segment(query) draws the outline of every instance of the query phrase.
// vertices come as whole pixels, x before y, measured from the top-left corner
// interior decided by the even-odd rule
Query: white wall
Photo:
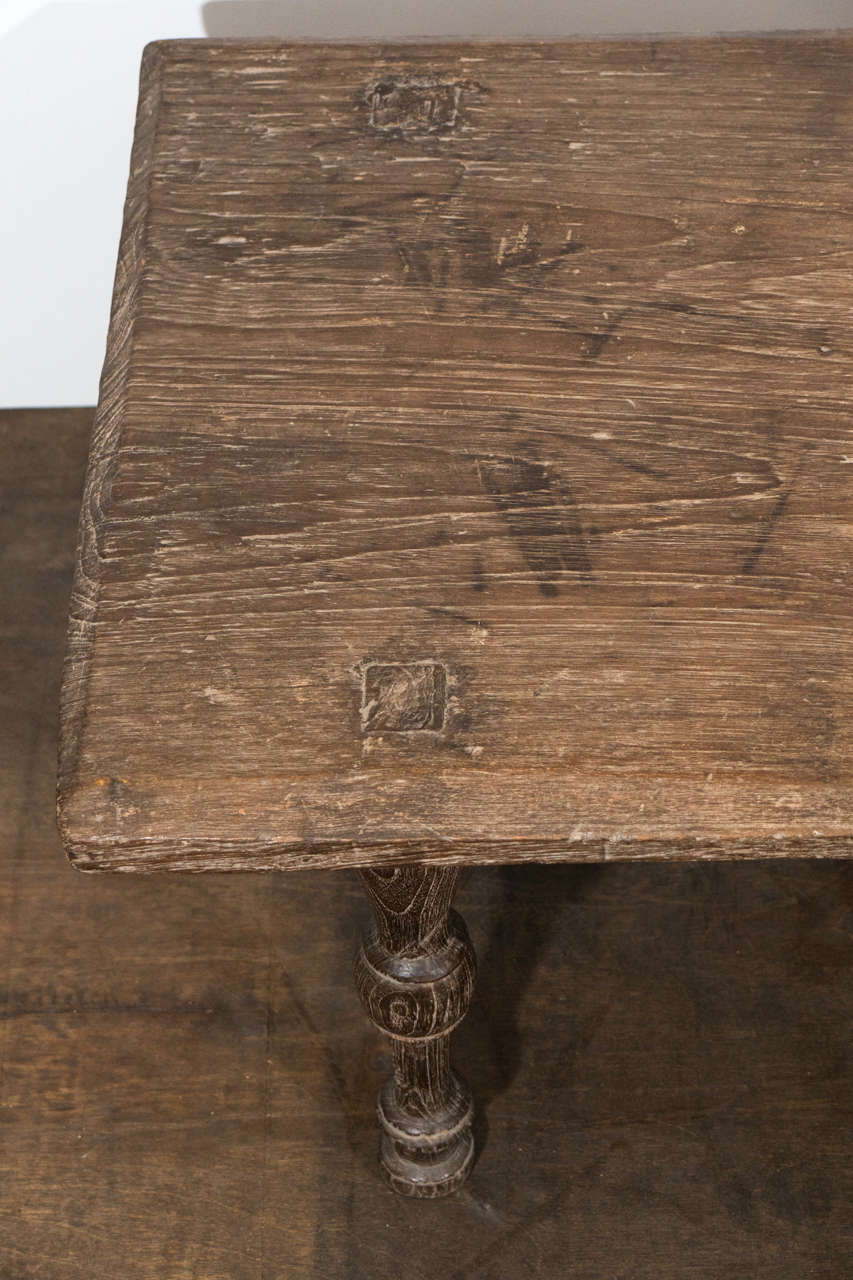
[[[580,0],[565,4],[553,0],[365,0],[210,0],[54,0],[0,0],[0,403],[1,407],[88,404],[96,401],[127,170],[141,48],[148,40],[164,37],[246,35],[403,38],[420,36],[495,37],[662,32],[709,33],[716,31],[853,27],[853,0]]]

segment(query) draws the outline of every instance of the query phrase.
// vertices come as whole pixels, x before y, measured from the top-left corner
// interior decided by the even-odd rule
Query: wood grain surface
[[[390,1066],[382,1038],[365,1018],[349,979],[353,946],[371,913],[354,874],[312,870],[281,875],[79,877],[63,857],[52,814],[58,689],[76,521],[91,412],[0,413],[0,1275],[3,1280],[402,1280],[617,1280],[840,1280],[848,1274],[851,1179],[851,864],[788,862],[471,868],[456,895],[482,963],[469,1013],[454,1034],[454,1063],[478,1088],[478,1160],[467,1185],[448,1201],[416,1203],[394,1195],[378,1182],[372,1098]]]
[[[86,497],[64,693],[60,805],[64,842],[81,869],[239,869],[381,863],[849,854],[851,846],[853,429],[849,316],[853,299],[853,39],[841,36],[503,45],[332,46],[193,42],[160,43],[147,50],[112,324]]]

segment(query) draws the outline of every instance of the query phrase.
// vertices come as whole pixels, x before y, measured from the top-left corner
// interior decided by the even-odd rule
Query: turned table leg
[[[472,1105],[469,1087],[450,1069],[449,1034],[466,1013],[473,988],[476,962],[463,920],[450,906],[458,874],[457,868],[413,865],[360,871],[374,910],[376,926],[366,936],[356,958],[355,975],[361,1001],[374,1024],[392,1039],[394,1074],[379,1093],[378,1109],[381,1128],[380,1162],[395,1191],[411,1196],[434,1197],[451,1193],[465,1180],[473,1159]]]

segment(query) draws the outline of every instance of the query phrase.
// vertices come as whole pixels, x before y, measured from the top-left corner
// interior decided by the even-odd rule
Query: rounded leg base
[[[451,1145],[431,1150],[407,1147],[385,1134],[381,1135],[380,1164],[389,1183],[394,1191],[405,1196],[419,1198],[439,1198],[453,1193],[465,1182],[473,1163],[474,1145],[472,1133],[469,1127],[457,1135]]]
[[[409,1197],[436,1198],[451,1194],[463,1184],[473,1164],[474,1144],[471,1126],[472,1104],[470,1091],[454,1072],[451,1077],[451,1092],[447,1105],[438,1112],[427,1115],[416,1115],[404,1109],[398,1101],[393,1080],[389,1081],[378,1097],[378,1110],[382,1131],[380,1163],[387,1178],[395,1192]]]

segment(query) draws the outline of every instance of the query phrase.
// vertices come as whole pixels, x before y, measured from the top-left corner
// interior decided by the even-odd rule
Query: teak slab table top
[[[163,42],[147,49],[104,376],[86,491],[63,699],[60,810],[64,841],[80,869],[137,871],[664,857],[846,855],[853,826],[853,598],[853,361],[853,39],[844,34],[763,39],[424,45]]]

